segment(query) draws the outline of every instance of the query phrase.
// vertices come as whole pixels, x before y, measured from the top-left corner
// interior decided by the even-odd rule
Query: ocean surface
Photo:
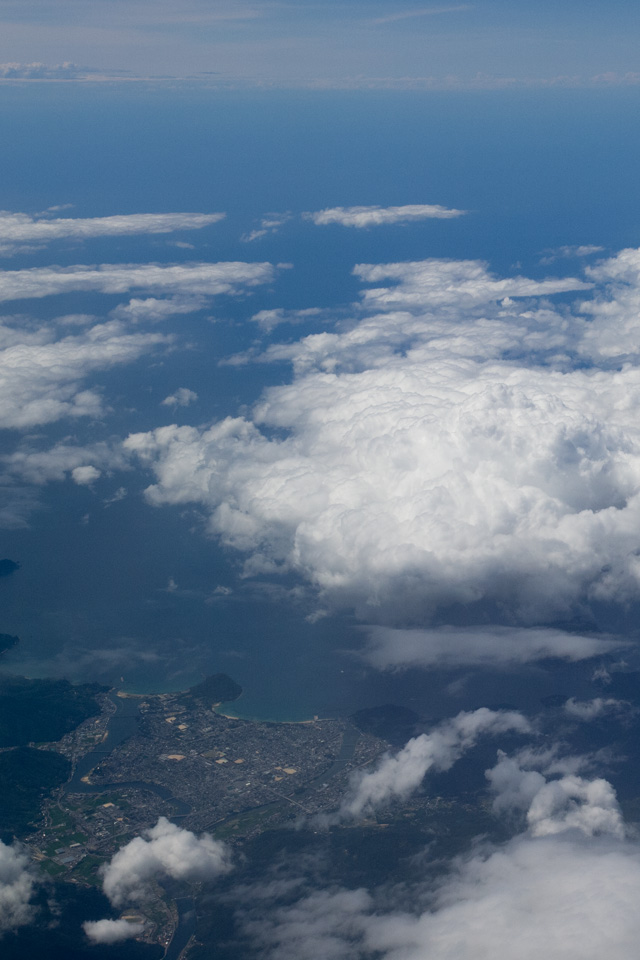
[[[638,90],[563,90],[449,94],[222,92],[187,87],[33,85],[4,86],[0,98],[0,125],[13,133],[0,144],[1,208],[32,213],[57,204],[74,204],[68,215],[85,217],[138,212],[227,211],[227,218],[198,238],[196,250],[174,247],[163,237],[62,242],[2,261],[3,270],[57,264],[241,259],[294,264],[269,288],[172,322],[193,348],[98,374],[90,381],[103,391],[109,412],[103,421],[63,421],[34,431],[25,443],[95,442],[172,422],[200,424],[244,411],[256,401],[265,387],[291,379],[287,365],[219,366],[219,360],[251,347],[258,335],[250,314],[268,308],[340,307],[357,299],[354,264],[434,257],[480,258],[500,275],[569,275],[579,269],[573,260],[542,264],[546,251],[560,246],[596,244],[609,253],[640,243]],[[100,679],[132,693],[184,689],[211,672],[228,672],[245,691],[231,709],[242,716],[284,720],[337,715],[392,701],[434,718],[473,705],[510,702],[526,708],[550,692],[578,696],[588,688],[590,666],[540,666],[517,672],[376,673],[361,659],[362,632],[347,611],[313,622],[314,600],[298,583],[242,580],[240,555],[206,537],[198,509],[151,508],[142,497],[150,478],[142,469],[102,476],[91,490],[60,481],[18,491],[34,503],[22,526],[0,530],[0,556],[21,561],[20,571],[0,581],[1,631],[21,636],[21,645],[3,657],[3,669],[33,676],[67,676],[74,680]],[[465,218],[366,231],[309,229],[298,214],[335,205],[437,203],[470,211]],[[28,314],[41,321],[65,313],[105,313],[124,298],[79,293],[4,304],[4,314]],[[267,213],[286,211],[297,215],[277,233],[251,245],[239,239]],[[183,382],[198,393],[197,404],[168,414],[159,400]],[[276,328],[269,341],[285,341],[320,328],[311,323],[303,328]],[[14,450],[17,434],[5,430],[0,438],[0,455]],[[127,497],[112,499],[122,486]]]

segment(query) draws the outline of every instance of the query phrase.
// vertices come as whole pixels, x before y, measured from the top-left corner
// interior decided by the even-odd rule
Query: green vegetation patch
[[[39,867],[48,875],[53,878],[59,877],[66,872],[66,867],[51,860],[39,861]]]
[[[359,710],[350,717],[351,722],[362,732],[388,741],[394,744],[404,744],[420,730],[420,716],[413,711],[405,707],[392,704],[387,704],[381,706]]]
[[[96,695],[109,689],[97,683],[74,686],[66,680],[30,679],[11,676],[0,676],[0,747],[22,746],[32,742],[48,742],[58,740],[85,720],[100,713]]]
[[[52,751],[38,750],[31,748],[22,747],[0,753],[0,831],[18,835],[28,831],[30,826],[38,817],[42,800],[53,789],[66,782],[71,772],[71,764],[65,757]]]
[[[235,700],[241,695],[242,689],[235,681],[225,674],[219,673],[208,677],[201,683],[193,687],[180,698],[184,703],[198,703],[210,706],[216,703],[227,702]]]
[[[73,829],[73,821],[69,814],[61,809],[57,806],[53,806],[49,811],[50,821],[52,826],[58,828],[64,828]]]
[[[102,882],[102,876],[98,873],[100,866],[105,862],[105,859],[89,854],[80,861],[73,870],[71,875],[75,878],[83,881],[91,885],[100,886]]]

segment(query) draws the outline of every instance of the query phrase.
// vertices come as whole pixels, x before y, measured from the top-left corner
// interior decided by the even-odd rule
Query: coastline
[[[246,722],[280,724],[312,724],[316,722],[335,719],[335,717],[322,717],[318,715],[300,720],[288,720],[250,716],[244,716],[228,712],[228,708],[224,709],[225,705],[238,702],[237,701],[222,701],[212,704],[212,710],[218,715],[226,719]],[[150,693],[135,693],[123,691],[113,687],[112,692],[120,699],[135,699],[142,700],[154,697],[177,696],[188,693],[190,688],[185,690]],[[242,693],[237,699],[242,699]]]
[[[224,705],[221,703],[219,704],[213,704],[212,709],[218,715],[231,720],[237,720],[247,722],[265,723],[276,724],[312,724],[316,722],[333,719],[333,718],[321,717],[315,714],[312,718],[300,720],[283,720],[250,716],[240,716],[225,712],[219,708]],[[229,701],[232,703],[236,701]]]

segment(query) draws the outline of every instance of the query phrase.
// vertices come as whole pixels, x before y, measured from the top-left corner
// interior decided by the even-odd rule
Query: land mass
[[[33,828],[33,821],[38,817],[43,798],[49,795],[53,789],[60,786],[67,781],[71,771],[71,763],[63,756],[54,750],[42,750],[26,747],[21,747],[0,752],[0,838],[10,843],[14,835],[20,835]]]
[[[96,683],[73,685],[66,680],[30,679],[0,674],[0,748],[23,746],[31,743],[57,741],[87,719],[100,713],[101,707],[97,699],[98,694],[106,692],[108,688]],[[8,635],[0,635],[0,639]]]
[[[219,673],[208,677],[201,683],[191,688],[183,695],[182,700],[187,705],[201,706],[206,705],[212,706],[225,702],[230,702],[239,698],[242,693],[242,688],[232,679],[224,673]]]
[[[20,563],[12,560],[8,558],[0,559],[0,577],[4,577],[9,576],[20,568]]]
[[[8,634],[0,633],[0,654],[9,649],[13,647],[19,643],[19,637],[10,635]]]
[[[377,868],[385,877],[405,872],[415,853],[416,835],[439,855],[456,853],[468,839],[467,830],[487,834],[496,829],[495,818],[467,792],[463,801],[421,794],[361,823],[338,825],[327,831],[318,830],[312,815],[334,811],[344,796],[352,772],[374,761],[395,739],[420,729],[424,721],[413,712],[388,706],[360,712],[349,719],[318,720],[297,724],[249,721],[222,716],[213,709],[220,699],[239,695],[242,689],[225,675],[214,675],[187,692],[140,697],[95,693],[100,709],[55,742],[1,752],[15,764],[20,752],[34,765],[34,779],[44,783],[38,764],[48,764],[52,755],[59,761],[34,801],[40,804],[40,821],[22,835],[40,869],[68,891],[75,883],[78,893],[102,886],[100,869],[120,848],[164,816],[197,833],[206,831],[238,848],[234,879],[249,883],[252,873],[288,854],[324,858],[358,886]],[[205,960],[223,927],[211,920],[225,911],[225,879],[211,889],[201,885],[155,885],[149,899],[135,907],[146,928],[138,947],[152,950],[172,944],[166,956],[172,960],[183,954],[182,934],[173,941],[181,911],[195,919],[186,954],[193,960]],[[20,777],[11,773],[13,788],[22,789]],[[217,943],[215,954],[225,960],[224,945]],[[220,897],[213,911],[212,898]]]

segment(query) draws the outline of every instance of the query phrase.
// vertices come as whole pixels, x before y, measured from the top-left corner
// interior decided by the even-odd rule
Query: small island
[[[19,643],[19,638],[10,634],[0,633],[0,654],[10,649],[15,646]]]
[[[20,563],[7,558],[0,559],[0,577],[5,577],[9,576],[15,572],[20,568]]]

